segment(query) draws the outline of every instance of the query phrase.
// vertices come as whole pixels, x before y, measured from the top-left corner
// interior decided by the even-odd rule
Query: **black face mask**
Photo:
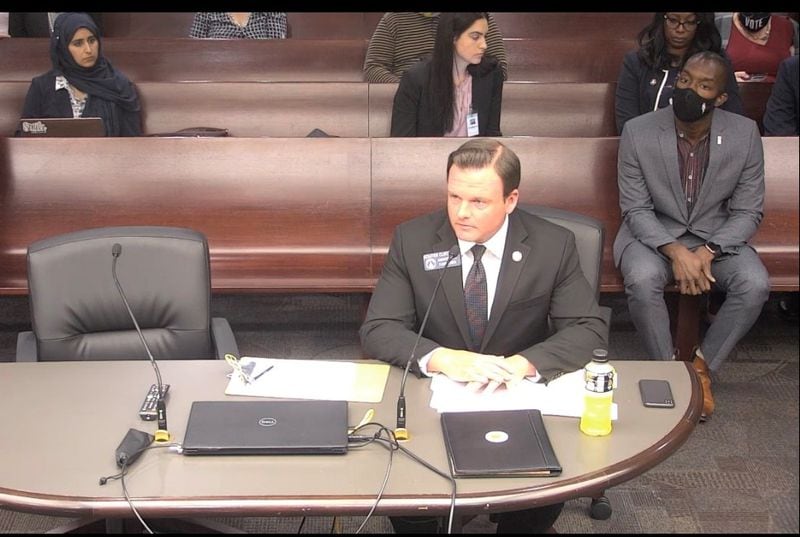
[[[771,14],[766,12],[752,13],[746,13],[740,12],[738,15],[739,20],[743,27],[750,32],[756,32],[764,28],[769,21]]]
[[[678,119],[686,123],[692,123],[699,120],[711,112],[714,108],[716,98],[706,100],[699,96],[695,91],[690,88],[677,88],[673,90],[672,100],[673,112]]]

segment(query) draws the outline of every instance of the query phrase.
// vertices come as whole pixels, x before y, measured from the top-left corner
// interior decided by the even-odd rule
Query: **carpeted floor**
[[[757,324],[739,344],[713,382],[717,409],[711,421],[699,425],[685,444],[672,457],[646,473],[606,492],[614,510],[610,520],[595,521],[588,516],[589,498],[568,501],[554,529],[559,533],[798,533],[798,487],[798,363],[798,317],[788,319],[779,313],[778,300],[786,296],[775,294],[767,304]],[[214,314],[229,318],[243,355],[281,355],[294,358],[349,358],[360,355],[357,331],[366,304],[362,296],[354,295],[214,296]],[[361,525],[363,517],[288,517],[280,518],[216,518],[211,521],[228,524],[249,533],[352,533]],[[600,300],[614,309],[609,353],[612,359],[641,359],[642,345],[629,319],[624,297],[610,294]],[[25,297],[0,297],[0,360],[14,360],[16,332],[29,328],[27,301]],[[69,520],[0,509],[0,533],[44,533]],[[483,515],[464,526],[465,533],[493,533],[494,525]],[[393,531],[386,517],[375,517],[369,521],[362,533],[388,533]]]

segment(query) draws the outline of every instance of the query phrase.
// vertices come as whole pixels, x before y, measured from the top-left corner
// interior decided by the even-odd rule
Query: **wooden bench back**
[[[228,128],[232,136],[275,136],[290,137],[305,136],[316,127],[332,135],[352,137],[389,137],[392,107],[397,84],[368,84],[364,82],[138,82],[136,86],[141,99],[145,135],[199,126]],[[601,137],[616,135],[614,108],[615,82],[595,83],[533,83],[505,82],[500,128],[505,136]],[[12,135],[20,116],[29,82],[0,82],[0,135]],[[742,85],[746,114],[760,123],[772,83],[755,82]]]
[[[552,37],[545,38],[505,39],[508,62],[508,81],[553,82],[617,82],[625,53],[638,47],[634,39]]]
[[[369,39],[382,14],[381,12],[287,12],[289,38],[296,39]],[[102,12],[102,20],[105,37],[187,37],[194,17],[194,12]]]
[[[601,283],[601,292],[617,292],[623,290],[621,276],[613,263],[612,245],[621,222],[616,167],[619,138],[509,138],[502,141],[519,155],[522,168],[520,202],[561,208],[592,216],[606,223]],[[444,206],[446,189],[446,163],[448,154],[464,141],[457,139],[374,139],[372,143],[372,195],[373,271],[379,275],[395,227],[402,221]],[[768,269],[773,290],[788,291],[800,289],[800,271],[798,211],[799,202],[798,137],[764,138],[766,193],[764,207],[765,218],[752,241]]]
[[[270,82],[281,81],[359,82],[364,80],[362,71],[367,42],[363,39],[343,40],[252,40],[248,39],[214,40],[183,38],[149,38],[117,37],[103,40],[104,54],[112,64],[134,82],[149,81],[266,81]],[[49,39],[44,38],[0,39],[0,80],[28,81],[50,69],[49,50]]]
[[[491,12],[504,38],[560,38],[564,37],[576,39],[593,38],[618,38],[635,39],[639,31],[650,23],[653,17],[652,12],[608,12],[604,13],[592,12]]]
[[[161,225],[187,227],[206,233],[210,245],[213,287],[216,292],[266,290],[344,291],[367,290],[373,285],[370,269],[370,148],[368,139],[174,138],[28,139],[0,138],[0,293],[19,293],[27,290],[25,256],[27,245],[38,239],[84,228],[125,225]]]
[[[363,66],[368,39],[330,40],[305,39],[267,40],[199,40],[186,37],[158,38],[110,37],[103,41],[104,53],[114,66],[135,82],[146,81],[363,81]],[[637,45],[630,39],[561,38],[505,39],[510,74],[508,80],[546,82],[613,82],[617,80],[624,53]],[[34,77],[50,69],[49,40],[44,38],[0,39],[0,77],[4,80],[30,81]]]
[[[445,201],[447,155],[465,140],[449,138],[262,138],[166,139],[159,138],[35,139],[0,138],[0,294],[26,293],[25,248],[35,240],[77,229],[115,225],[172,225],[198,229],[208,236],[211,250],[212,284],[215,292],[244,291],[370,291],[379,275],[395,227],[402,221],[442,207]],[[521,138],[502,140],[520,156],[522,167],[521,202],[565,209],[595,217],[605,223],[601,292],[621,291],[621,275],[613,265],[611,247],[620,223],[616,169],[618,138]],[[766,170],[765,218],[752,242],[766,264],[774,291],[800,290],[798,243],[798,137],[764,139]]]
[[[231,136],[246,137],[272,136],[277,137],[304,137],[316,127],[331,135],[343,137],[368,137],[368,84],[361,82],[277,82],[273,83],[239,82],[176,83],[160,82],[143,82],[136,84],[143,111],[143,129],[146,134],[163,133],[196,126],[227,128]]]
[[[615,136],[614,97],[616,83],[538,83],[506,82],[504,86],[501,119],[501,130],[504,136],[600,137]],[[393,100],[398,84],[369,84],[369,132],[371,137],[388,137],[390,133]]]
[[[368,84],[363,82],[291,82],[262,83],[254,82],[141,82],[136,84],[142,110],[143,135],[172,132],[191,127],[215,127],[229,129],[229,136],[246,137],[304,137],[316,127],[333,136],[346,137],[368,137]],[[0,135],[12,136],[20,118],[29,82],[0,82]]]
[[[561,37],[606,37],[635,38],[639,31],[652,20],[652,13],[646,12],[559,12],[491,12],[504,38]],[[349,39],[370,38],[384,12],[287,12],[287,19],[290,30],[290,39]],[[105,37],[187,37],[195,12],[102,12],[102,20]]]
[[[769,271],[772,290],[781,291],[797,291],[800,287],[800,217],[798,213],[800,206],[800,170],[798,158],[800,146],[798,137],[762,137],[765,157],[765,190],[764,217],[752,242]]]

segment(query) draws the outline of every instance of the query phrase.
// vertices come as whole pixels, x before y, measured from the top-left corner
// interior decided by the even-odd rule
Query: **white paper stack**
[[[576,417],[580,417],[583,410],[584,387],[583,370],[578,370],[561,376],[547,384],[522,381],[512,388],[502,387],[490,394],[476,393],[467,389],[465,382],[455,381],[443,375],[434,376],[431,383],[432,396],[430,406],[439,412],[457,412],[524,409],[539,409],[542,414]],[[612,403],[612,420],[617,420],[617,403]]]

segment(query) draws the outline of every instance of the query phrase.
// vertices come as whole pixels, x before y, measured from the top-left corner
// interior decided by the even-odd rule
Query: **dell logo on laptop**
[[[273,426],[277,424],[277,420],[275,418],[269,417],[264,417],[259,419],[258,424],[263,427],[269,427]]]

